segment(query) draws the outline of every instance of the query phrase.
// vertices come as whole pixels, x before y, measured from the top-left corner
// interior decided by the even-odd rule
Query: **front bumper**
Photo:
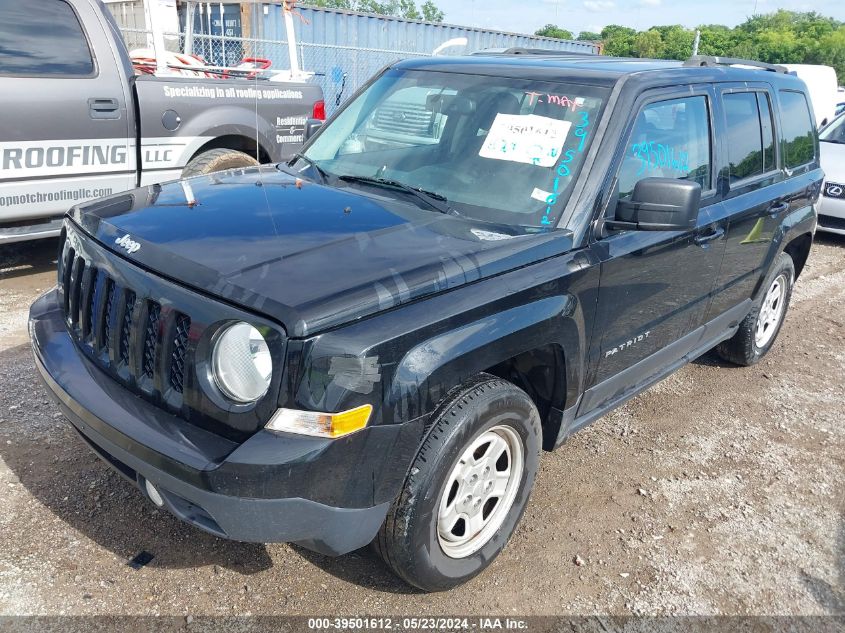
[[[241,445],[194,426],[132,394],[91,363],[77,347],[67,332],[55,289],[40,297],[30,309],[30,331],[36,364],[44,383],[73,427],[102,459],[144,491],[147,480],[158,490],[167,510],[186,522],[221,537],[251,542],[292,542],[324,554],[339,555],[366,545],[374,538],[406,471],[399,465],[408,458],[409,441],[418,435],[417,423],[410,423],[371,428],[336,441],[259,431]],[[350,507],[325,502],[345,498],[350,499]],[[363,495],[372,503],[358,508]],[[376,486],[375,475],[379,472],[384,475]]]
[[[822,195],[819,199],[818,208],[819,219],[818,220],[818,230],[845,235],[845,199],[841,198],[833,198]]]

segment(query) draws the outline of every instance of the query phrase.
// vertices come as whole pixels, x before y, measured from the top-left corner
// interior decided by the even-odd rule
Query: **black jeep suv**
[[[498,55],[404,61],[385,70],[348,102],[293,161],[142,188],[72,209],[64,224],[57,286],[32,305],[30,328],[38,369],[74,428],[98,455],[137,485],[155,504],[213,535],[248,541],[291,541],[326,554],[343,554],[372,542],[396,574],[424,590],[444,590],[477,575],[504,547],[526,507],[542,451],[559,447],[569,435],[711,348],[733,363],[750,366],[770,350],[784,319],[793,285],[811,250],[822,173],[806,86],[781,68],[708,58],[681,62],[507,53]]]

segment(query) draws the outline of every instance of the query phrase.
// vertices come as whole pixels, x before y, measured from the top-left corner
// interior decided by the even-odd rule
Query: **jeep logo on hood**
[[[125,250],[128,254],[132,254],[138,251],[142,247],[139,243],[131,239],[130,235],[127,234],[122,237],[115,240],[115,244],[119,246]]]

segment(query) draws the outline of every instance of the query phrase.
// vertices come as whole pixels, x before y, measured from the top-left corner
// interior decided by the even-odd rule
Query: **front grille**
[[[63,296],[62,301],[69,330],[83,348],[87,350],[97,362],[130,385],[139,387],[143,391],[164,396],[170,391],[182,395],[188,366],[188,348],[191,319],[185,314],[172,310],[165,310],[160,302],[150,299],[139,301],[139,291],[131,288],[66,243],[60,261],[59,280]],[[171,343],[165,350],[165,333],[171,329],[173,333]],[[164,367],[158,368],[159,358],[168,359]]]
[[[121,324],[121,329],[119,341],[119,358],[121,363],[128,364],[129,360],[129,352],[131,327],[133,318],[136,299],[136,294],[130,290],[125,290],[125,306],[124,315]]]
[[[221,324],[238,321],[254,322],[265,327],[266,338],[275,359],[284,359],[286,341],[284,335],[265,319],[199,293],[146,270],[140,263],[114,252],[84,234],[68,221],[65,226],[58,271],[58,305],[63,309],[68,335],[91,364],[104,372],[103,379],[115,381],[130,392],[175,416],[215,434],[241,441],[259,429],[276,412],[281,375],[274,371],[273,391],[250,408],[234,410],[209,382],[207,363],[210,343]]]
[[[176,324],[176,328],[171,359],[171,365],[170,380],[173,387],[177,392],[182,393],[184,381],[185,359],[191,322],[190,317],[181,314],[177,317]]]
[[[97,350],[101,352],[105,352],[109,349],[111,334],[111,325],[113,314],[115,291],[115,286],[114,281],[110,278],[106,278],[105,303],[102,328],[100,330],[101,334],[97,341]]]
[[[818,223],[821,227],[841,230],[845,230],[845,218],[833,217],[835,216],[818,215]]]
[[[149,378],[153,378],[155,367],[155,355],[158,345],[160,337],[160,328],[161,306],[157,302],[149,301],[148,307],[143,347],[143,374]]]
[[[87,310],[85,317],[85,324],[83,336],[89,338],[94,330],[94,324],[96,320],[97,312],[96,300],[97,296],[96,290],[99,279],[99,272],[96,268],[88,267],[89,279],[84,291],[85,293],[85,306]]]
[[[84,276],[86,264],[85,260],[80,257],[76,257],[72,269],[71,276],[70,303],[68,317],[72,326],[76,327],[80,322],[81,297],[82,293],[82,281]]]

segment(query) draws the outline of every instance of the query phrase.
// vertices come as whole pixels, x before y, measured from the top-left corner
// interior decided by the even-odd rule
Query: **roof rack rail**
[[[725,66],[740,65],[753,67],[772,72],[786,74],[790,74],[790,70],[781,65],[771,64],[759,61],[736,58],[713,56],[700,56],[693,56],[686,60],[683,65],[686,67],[704,67]]]
[[[507,55],[525,55],[548,56],[595,56],[595,53],[590,53],[578,51],[568,51],[553,49],[549,49],[525,47],[513,47],[505,50],[500,54]]]

